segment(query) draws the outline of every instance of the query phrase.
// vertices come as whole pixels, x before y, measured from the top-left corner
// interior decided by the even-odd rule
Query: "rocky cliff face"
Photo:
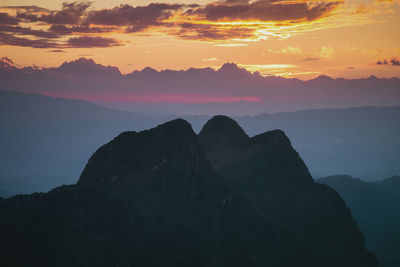
[[[45,194],[24,195],[0,200],[0,256],[7,266],[340,266],[376,266],[373,257],[364,249],[362,237],[348,210],[336,193],[325,186],[314,184],[304,164],[281,131],[273,131],[250,139],[235,122],[225,117],[217,117],[208,122],[198,137],[185,120],[175,120],[143,132],[125,132],[95,152],[88,162],[77,185],[59,187]]]

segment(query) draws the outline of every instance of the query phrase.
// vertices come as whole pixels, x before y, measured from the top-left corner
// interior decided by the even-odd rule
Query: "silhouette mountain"
[[[252,78],[253,76],[253,74],[245,69],[246,68],[240,68],[237,64],[233,63],[224,63],[218,71],[217,70],[218,73],[228,77],[233,77],[237,78],[241,77]]]
[[[46,70],[54,71],[67,74],[83,75],[87,75],[91,76],[96,75],[109,75],[120,76],[121,74],[117,67],[107,66],[95,63],[94,60],[82,57],[78,59],[70,62],[65,62],[56,68],[50,68]]]
[[[281,130],[274,130],[249,138],[245,138],[239,125],[230,118],[223,116],[216,116],[206,123],[199,135],[199,139],[208,158],[214,167],[223,177],[231,189],[245,198],[258,213],[275,220],[301,237],[319,261],[320,266],[350,266],[358,264],[369,257],[363,246],[363,237],[344,202],[335,191],[326,186],[314,183],[312,178],[306,166],[298,154],[292,147],[289,140]],[[225,146],[220,146],[219,141],[228,135],[224,128],[237,137],[228,140],[241,140],[238,142],[227,142]],[[329,257],[329,261],[325,262]]]
[[[76,185],[59,187],[47,193],[17,196],[7,199],[0,198],[0,256],[5,266],[354,266],[376,266],[373,256],[367,252],[363,245],[363,238],[344,203],[334,191],[323,185],[314,184],[306,168],[282,131],[274,131],[249,139],[236,123],[228,118],[219,116],[208,122],[198,137],[188,123],[180,118],[141,132],[125,132],[97,150],[89,160]],[[208,153],[204,144],[211,144],[214,137],[225,142],[225,146],[216,146],[216,150]],[[245,168],[240,172],[228,175],[227,165],[236,169],[234,162]],[[225,158],[216,165],[210,153],[216,153]],[[230,132],[225,139],[218,137],[225,129]],[[235,186],[242,182],[245,190],[240,190]],[[228,155],[222,152],[236,152]],[[250,190],[255,194],[250,197]]]
[[[107,108],[103,106],[80,100],[56,98],[37,94],[27,94],[11,91],[0,91],[0,163],[0,196],[10,196],[21,193],[46,192],[58,185],[76,183],[87,160],[97,148],[123,131],[130,130],[140,131],[161,123],[177,118],[177,116],[145,116],[141,114]],[[234,117],[250,137],[271,129],[282,129],[290,139],[294,147],[299,153],[314,177],[326,176],[341,171],[356,177],[362,177],[366,180],[375,180],[379,177],[387,177],[395,173],[400,173],[398,161],[400,157],[400,107],[361,107],[363,108],[313,110],[285,113],[263,114],[256,116]],[[210,116],[184,116],[191,124],[195,132],[199,132]]]
[[[275,179],[292,181],[296,183],[304,183],[311,182],[312,178],[306,166],[297,153],[292,147],[289,140],[281,130],[277,130],[271,131],[249,138],[237,122],[226,116],[215,116],[206,123],[199,134],[199,140],[207,155],[207,157],[216,169],[222,173],[229,172],[228,179],[237,181],[242,180],[242,177],[249,177],[249,179],[262,179],[263,183],[273,182]],[[265,168],[266,162],[272,168]],[[281,168],[286,168],[283,172]],[[267,179],[261,178],[263,176]]]
[[[366,248],[375,253],[381,266],[386,267],[400,266],[400,257],[399,253],[400,249],[400,177],[396,176],[378,181],[368,182],[346,175],[336,175],[318,179],[317,182],[328,185],[338,192],[351,210],[354,217],[357,221],[365,237]]]
[[[117,67],[101,65],[91,59],[83,58],[64,63],[57,67],[49,68],[19,68],[13,65],[11,60],[3,57],[0,61],[0,78],[3,90],[12,90],[29,93],[36,93],[82,99],[92,101],[104,102],[110,106],[117,106],[121,104],[132,110],[136,109],[145,96],[155,103],[147,103],[140,109],[145,110],[151,109],[159,111],[159,114],[175,114],[178,109],[181,115],[186,114],[213,114],[220,113],[234,115],[253,115],[268,112],[282,112],[320,108],[344,108],[358,106],[394,106],[400,104],[399,90],[400,86],[400,78],[387,78],[334,79],[324,75],[308,81],[278,77],[265,77],[256,72],[251,72],[233,63],[225,63],[219,69],[203,68],[190,68],[186,70],[163,70],[157,71],[148,67],[122,75]],[[176,103],[162,103],[166,100],[160,97],[167,95],[175,96],[174,100],[181,103],[178,108]],[[205,103],[193,104],[200,97],[205,98]],[[213,103],[216,99],[220,99],[218,103]]]
[[[225,147],[229,146],[240,145],[248,141],[248,137],[249,138],[242,128],[231,118],[219,115],[212,118],[205,124],[202,131],[200,135],[200,139],[203,147],[206,151],[215,150],[219,147]]]

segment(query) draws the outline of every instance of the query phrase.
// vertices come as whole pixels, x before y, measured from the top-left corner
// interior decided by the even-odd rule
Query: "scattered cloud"
[[[81,23],[82,16],[86,10],[91,4],[91,2],[76,2],[68,3],[64,2],[61,10],[57,11],[52,11],[44,9],[26,8],[24,12],[17,12],[16,18],[20,19],[24,21],[33,22],[45,22],[51,24],[66,24],[70,25],[77,24]],[[24,9],[20,7],[19,7],[18,9]]]
[[[202,59],[202,61],[216,61],[219,59],[215,58],[204,58],[206,59]]]
[[[387,65],[388,63],[389,62],[385,59],[381,61],[380,60],[375,63],[378,65]]]
[[[312,49],[304,50],[301,48],[288,45],[288,46],[282,48],[278,50],[268,49],[268,52],[271,53],[286,55],[296,55],[304,57],[303,61],[314,61],[318,60],[322,58],[331,58],[334,52],[334,49],[330,47],[324,46],[321,47],[320,50]]]
[[[400,60],[399,60],[396,58],[392,58],[391,60],[387,60],[387,59],[380,60],[375,63],[378,65],[387,65],[396,66],[400,66]]]
[[[81,34],[87,33],[90,34],[94,34],[109,33],[114,31],[118,28],[114,27],[99,27],[84,25],[76,25],[70,26],[55,24],[57,25],[52,25],[49,29],[50,32],[62,35]]]
[[[185,5],[179,4],[152,3],[147,6],[140,6],[134,7],[130,5],[123,5],[109,9],[96,10],[89,13],[85,21],[86,24],[117,26],[127,26],[126,31],[129,32],[139,32],[151,26],[159,26],[161,25],[178,10],[182,9]]]
[[[289,45],[289,46],[285,47],[287,48],[282,48],[281,51],[282,54],[290,54],[299,55],[303,54],[303,53],[302,49],[298,48],[299,47],[294,47]]]
[[[319,56],[322,58],[331,58],[334,52],[334,49],[330,47],[323,46],[321,49]]]
[[[76,37],[69,38],[66,42],[56,42],[50,41],[46,39],[31,39],[20,37],[14,36],[10,34],[0,32],[0,45],[20,46],[24,47],[43,48],[71,48],[82,47],[86,48],[99,47],[110,47],[123,45],[120,42],[112,38],[100,37],[92,37],[88,36]]]
[[[271,53],[287,55],[303,55],[303,56],[307,53],[301,49],[301,48],[288,45],[288,46],[282,48],[278,50],[268,49],[268,52]]]
[[[97,37],[84,36],[80,37],[77,37],[68,39],[67,43],[67,47],[83,47],[87,48],[96,47],[104,47],[121,46],[122,44],[118,41],[114,39],[110,38],[102,37]]]
[[[304,61],[317,61],[321,59],[317,57],[316,57],[307,57],[302,60]]]
[[[400,66],[400,60],[399,60],[395,58],[391,59],[390,63],[394,66]]]
[[[81,2],[63,3],[61,9],[54,10],[33,6],[12,6],[0,7],[0,30],[2,34],[0,45],[28,46],[39,48],[69,47],[73,48],[86,47],[110,47],[123,44],[116,39],[116,35],[154,34],[154,33],[174,36],[179,39],[213,42],[218,46],[243,46],[247,44],[235,44],[236,41],[248,42],[273,38],[284,39],[303,32],[342,26],[351,24],[349,17],[362,15],[369,8],[362,4],[345,16],[340,14],[343,1],[327,0],[318,1],[286,0],[218,0],[204,5],[190,4],[153,3],[141,6],[134,6],[127,4],[110,8],[96,9],[92,6],[92,2]],[[294,54],[302,54],[294,47],[288,47],[281,53]],[[334,51],[327,48],[319,56],[326,58],[330,57]],[[107,33],[115,36],[103,37]],[[337,16],[341,16],[342,20],[338,20]]]
[[[352,13],[352,15],[360,15],[365,14],[370,11],[369,10],[369,9],[365,4],[361,3]]]
[[[49,39],[31,39],[22,37],[18,37],[8,33],[0,32],[0,45],[19,46],[23,47],[44,48],[55,48],[59,46],[60,45],[56,43],[48,40]]]
[[[7,33],[14,35],[25,36],[32,36],[42,38],[52,39],[55,38],[59,38],[60,36],[59,34],[49,31],[30,29],[32,28],[25,27],[4,25],[0,25],[0,32]]]
[[[1,57],[0,60],[0,69],[4,69],[13,68],[15,66],[13,60],[7,57]]]

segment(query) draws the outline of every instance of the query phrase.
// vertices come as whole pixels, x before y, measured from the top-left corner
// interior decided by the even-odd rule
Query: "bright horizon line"
[[[266,78],[270,77],[286,79],[291,79],[300,80],[305,82],[313,80],[319,77],[327,77],[335,80],[338,79],[354,80],[363,79],[367,79],[373,77],[380,79],[400,79],[400,76],[378,76],[372,73],[368,75],[364,76],[357,76],[350,78],[344,78],[344,77],[328,75],[320,72],[314,72],[315,74],[319,74],[311,78],[305,78],[303,79],[297,76],[295,77],[286,77],[285,74],[288,73],[292,73],[296,74],[296,71],[285,70],[291,67],[296,67],[296,65],[290,64],[244,64],[233,62],[228,61],[223,63],[219,66],[215,65],[212,65],[204,67],[191,67],[184,69],[176,69],[166,68],[164,69],[147,66],[141,69],[134,69],[130,71],[125,72],[121,71],[120,67],[116,65],[104,65],[93,59],[89,57],[81,56],[75,58],[69,61],[65,59],[63,62],[53,66],[38,66],[33,64],[29,65],[15,64],[12,59],[6,56],[1,58],[0,59],[0,64],[2,59],[6,58],[12,61],[12,66],[20,69],[32,67],[40,70],[44,70],[52,68],[58,68],[66,63],[70,63],[75,62],[81,59],[92,61],[96,64],[100,65],[104,67],[110,67],[117,68],[121,75],[127,75],[133,73],[137,71],[140,72],[144,70],[149,68],[154,70],[158,72],[169,71],[187,71],[191,69],[205,69],[210,68],[216,71],[220,70],[225,64],[234,64],[239,68],[243,69],[252,74],[259,73],[262,77]],[[260,69],[269,70],[282,70],[282,73],[265,73]]]

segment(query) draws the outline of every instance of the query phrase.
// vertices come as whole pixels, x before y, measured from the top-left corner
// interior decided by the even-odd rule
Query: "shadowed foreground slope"
[[[230,153],[218,155],[221,162],[215,164],[209,150],[213,148],[212,141],[203,129],[199,139],[186,121],[178,119],[149,130],[140,132],[124,132],[109,143],[101,147],[90,159],[76,185],[59,187],[47,193],[17,196],[0,201],[0,257],[7,266],[340,266],[376,266],[374,259],[364,248],[362,236],[343,202],[334,191],[325,186],[314,184],[304,164],[292,148],[287,138],[282,141],[283,132],[272,132],[250,140],[244,133],[238,138],[216,139],[215,152],[222,151],[234,140],[241,148],[248,145],[248,150],[238,150],[233,146]],[[271,149],[276,149],[272,155],[259,158],[254,166],[247,165],[251,155],[262,155],[266,144]],[[230,177],[227,166],[244,168],[234,170],[237,177]],[[267,185],[275,185],[267,190]],[[258,190],[266,190],[260,195]]]
[[[396,267],[400,266],[400,197],[400,176],[395,176],[378,181],[368,182],[346,175],[336,175],[318,179],[316,182],[328,185],[337,191],[347,204],[365,236],[365,244],[369,250],[375,253],[382,267]]]

